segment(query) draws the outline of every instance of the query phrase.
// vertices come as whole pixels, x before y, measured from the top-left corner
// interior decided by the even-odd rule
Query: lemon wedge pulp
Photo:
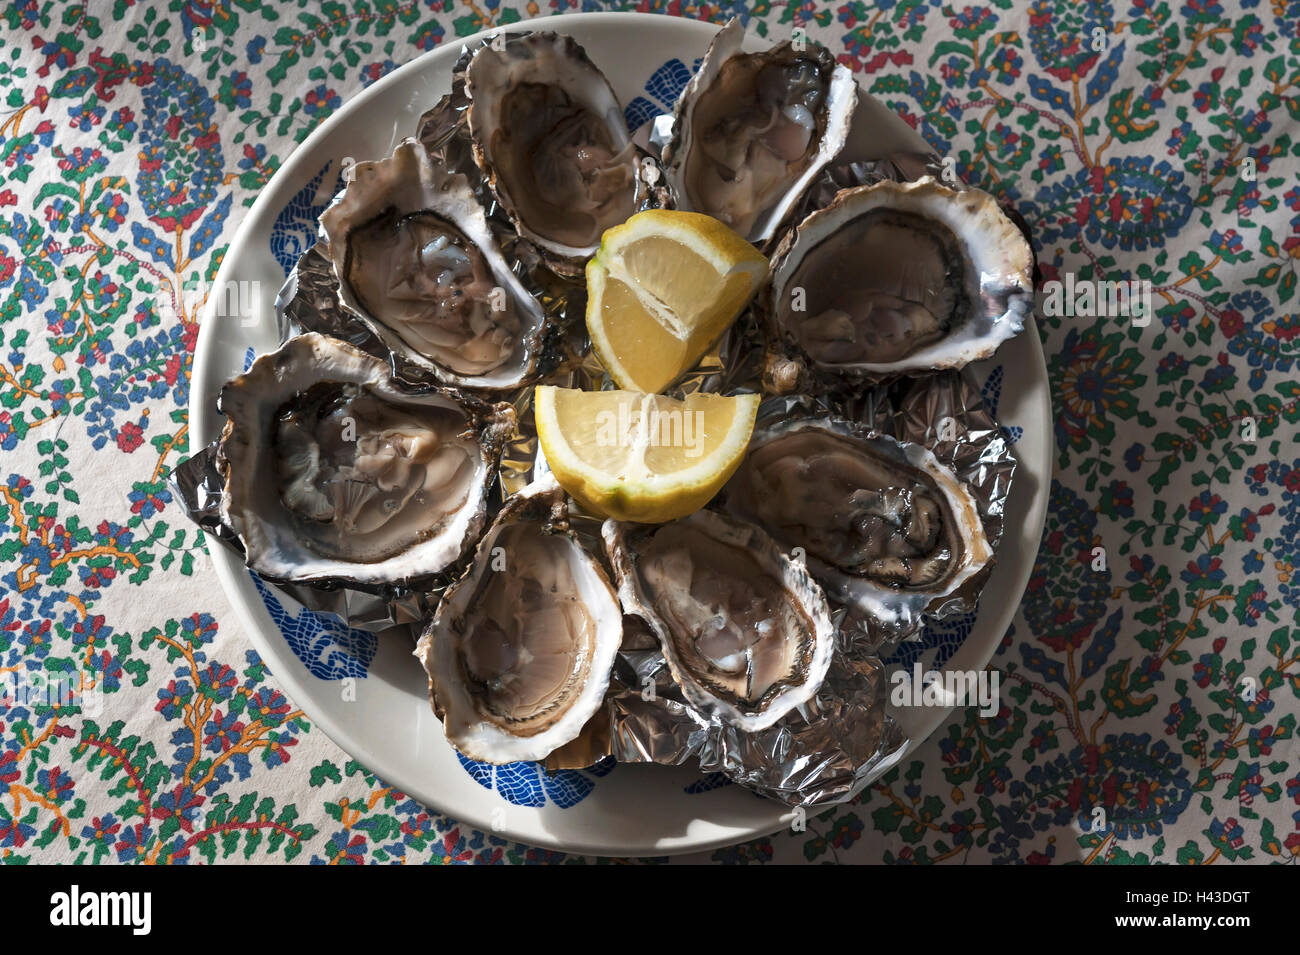
[[[586,391],[539,385],[535,390],[535,419],[540,445],[558,482],[587,510],[604,517],[647,523],[670,521],[702,508],[721,488],[739,466],[751,436],[760,399],[758,395],[725,396],[698,392],[682,400],[632,391]]]
[[[615,383],[622,389],[650,393],[661,391],[697,363],[745,307],[768,272],[768,261],[759,251],[718,220],[699,213],[649,209],[604,232],[601,247],[586,266],[588,297],[586,320],[593,349]]]

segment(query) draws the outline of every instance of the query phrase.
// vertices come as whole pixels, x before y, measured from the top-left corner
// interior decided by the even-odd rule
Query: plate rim
[[[663,856],[705,852],[772,835],[787,828],[790,808],[774,803],[775,824],[754,826],[741,833],[724,833],[691,840],[683,833],[666,848],[649,841],[616,847],[555,836],[544,830],[520,835],[517,826],[494,831],[487,806],[449,809],[442,800],[414,794],[427,788],[409,777],[405,766],[379,773],[371,767],[373,752],[353,735],[350,726],[314,704],[316,694],[291,670],[271,665],[270,642],[264,640],[257,607],[243,594],[240,575],[248,573],[244,564],[204,531],[209,559],[226,598],[256,649],[283,690],[331,742],[388,784],[454,822],[523,844],[574,854],[598,856]],[[666,14],[619,11],[560,14],[537,17],[486,29],[428,49],[353,96],[298,144],[243,214],[243,220],[227,245],[212,288],[222,288],[236,265],[232,250],[248,248],[256,222],[272,209],[277,190],[271,189],[272,180],[295,181],[323,141],[353,120],[366,103],[424,69],[427,60],[449,57],[449,51],[500,33],[520,32],[541,27],[565,33],[565,25],[612,21],[674,23],[673,29],[686,29],[711,38],[723,24]],[[211,356],[217,335],[216,312],[221,296],[209,296],[202,306],[193,358],[188,409],[190,424],[188,453],[193,456],[211,441],[199,444],[199,435],[218,435],[220,414],[204,396],[220,393]],[[1045,524],[1055,463],[1051,439],[1043,441],[1043,460],[1037,462],[1045,483],[1030,502],[1028,520],[1039,542]],[[1030,315],[1021,334],[1029,337],[1036,370],[1041,368],[1044,387],[1030,391],[1047,426],[1052,421],[1050,384],[1035,312]],[[930,707],[921,732],[913,737],[872,779],[898,764],[929,738],[957,707]],[[1036,548],[1014,589],[1019,598],[999,610],[990,631],[1005,635],[1021,603],[1036,561]],[[991,640],[972,662],[977,669],[983,669],[997,652],[1000,640]]]

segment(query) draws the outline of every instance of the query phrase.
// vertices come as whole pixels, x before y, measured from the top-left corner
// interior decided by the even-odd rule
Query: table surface
[[[1070,0],[955,7],[932,0],[708,6],[657,1],[607,5],[719,20],[739,12],[757,32],[780,39],[799,25],[854,69],[861,84],[914,124],[966,179],[1012,201],[1032,224],[1045,281],[1135,279],[1150,283],[1155,317],[1040,317],[1053,393],[1057,475],[1035,574],[998,656],[1005,705],[995,718],[959,710],[909,759],[854,802],[810,819],[807,827],[690,859],[723,862],[1269,862],[1300,857],[1300,640],[1296,567],[1300,560],[1296,273],[1300,249],[1300,45],[1296,2],[1083,4]],[[555,862],[571,858],[478,833],[391,790],[314,729],[261,663],[211,574],[200,536],[167,492],[164,477],[188,451],[186,408],[200,294],[249,204],[300,141],[353,94],[419,53],[489,26],[605,3],[375,0],[220,5],[142,0],[133,4],[14,4],[0,20],[4,105],[0,122],[0,669],[11,682],[86,673],[93,716],[46,704],[0,708],[0,852],[6,861]]]

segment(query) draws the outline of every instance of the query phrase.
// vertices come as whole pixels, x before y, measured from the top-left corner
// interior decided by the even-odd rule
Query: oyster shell
[[[829,595],[885,629],[911,629],[923,613],[938,611],[962,586],[991,565],[992,553],[973,496],[954,474],[921,445],[900,442],[833,416],[787,418],[759,423],[743,462],[723,490],[724,508],[737,517],[757,523],[786,548],[802,548],[807,565]]]
[[[819,171],[840,152],[847,138],[857,100],[857,84],[848,68],[836,63],[830,52],[812,41],[802,50],[787,41],[761,53],[742,53],[745,31],[739,18],[733,18],[715,37],[697,71],[675,104],[672,134],[662,153],[663,167],[679,208],[713,215],[758,246],[764,244],[777,233]]]
[[[601,532],[614,569],[624,610],[642,617],[656,634],[671,674],[687,700],[695,707],[749,733],[770,726],[796,706],[813,698],[825,677],[834,648],[834,627],[823,592],[801,564],[784,556],[772,539],[755,525],[709,511],[699,511],[675,522],[656,526],[606,521]]]
[[[1032,253],[1028,242],[991,195],[975,188],[955,191],[927,176],[911,183],[887,181],[841,191],[829,206],[812,214],[784,236],[774,253],[772,274],[758,301],[770,347],[766,383],[779,394],[803,389],[809,372],[847,381],[880,380],[932,370],[955,369],[992,355],[1001,343],[1020,333],[1032,308]],[[800,367],[791,368],[786,358],[793,357]]]
[[[386,363],[334,338],[308,332],[257,358],[247,372],[224,385],[219,403],[228,420],[219,443],[217,463],[225,478],[222,517],[238,532],[250,568],[271,580],[381,585],[404,584],[445,570],[476,540],[485,520],[488,487],[495,478],[503,441],[514,428],[515,414],[507,404],[491,405],[450,392],[410,390],[394,379]]]
[[[610,582],[599,564],[568,531],[567,498],[555,482],[546,477],[511,497],[483,537],[466,574],[446,591],[415,652],[428,673],[431,700],[451,743],[469,758],[496,763],[542,759],[576,739],[601,706],[622,636],[622,613]]]
[[[608,81],[573,38],[551,32],[499,35],[474,53],[465,70],[465,93],[469,97],[468,124],[475,159],[502,207],[523,237],[537,246],[554,270],[575,276],[598,247],[604,230],[623,222],[637,210],[646,190],[639,175],[640,154],[629,135],[620,105]]]
[[[544,312],[507,264],[489,228],[486,217],[466,178],[435,165],[415,139],[401,141],[389,159],[355,164],[350,182],[320,216],[320,226],[338,282],[340,304],[364,323],[395,354],[433,375],[439,382],[461,388],[500,390],[524,384],[534,377],[545,321]]]

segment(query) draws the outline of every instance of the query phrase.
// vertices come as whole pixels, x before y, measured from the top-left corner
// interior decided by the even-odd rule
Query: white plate
[[[253,579],[237,558],[221,546],[209,547],[217,576],[274,676],[316,726],[385,781],[463,823],[529,844],[592,854],[656,855],[709,849],[771,832],[789,823],[789,810],[716,778],[654,765],[620,765],[604,775],[573,771],[548,778],[531,765],[500,768],[464,763],[447,743],[426,699],[426,679],[404,640],[380,640],[310,613]],[[395,71],[345,104],[298,148],[257,199],[226,253],[214,289],[239,288],[239,295],[210,295],[197,345],[190,417],[194,450],[217,438],[222,424],[214,401],[223,381],[243,371],[250,356],[278,346],[272,304],[289,266],[315,239],[315,217],[333,193],[343,158],[380,159],[415,128],[418,116],[447,92],[461,43],[448,43]],[[1015,434],[1019,466],[1008,505],[1006,532],[978,615],[950,625],[932,638],[924,661],[961,669],[982,669],[1005,633],[1030,574],[1045,516],[1051,469],[1050,403],[1045,366],[1036,330],[1030,327],[978,370],[1001,422]],[[606,73],[635,122],[667,110],[717,29],[710,24],[658,15],[600,13],[545,18],[540,27],[572,34]],[[869,145],[876,155],[899,148],[925,149],[919,136],[881,104],[868,98],[859,108],[858,123],[871,122]],[[897,712],[915,747],[948,716],[948,709],[930,708]],[[251,323],[224,312],[226,301],[253,305]]]

